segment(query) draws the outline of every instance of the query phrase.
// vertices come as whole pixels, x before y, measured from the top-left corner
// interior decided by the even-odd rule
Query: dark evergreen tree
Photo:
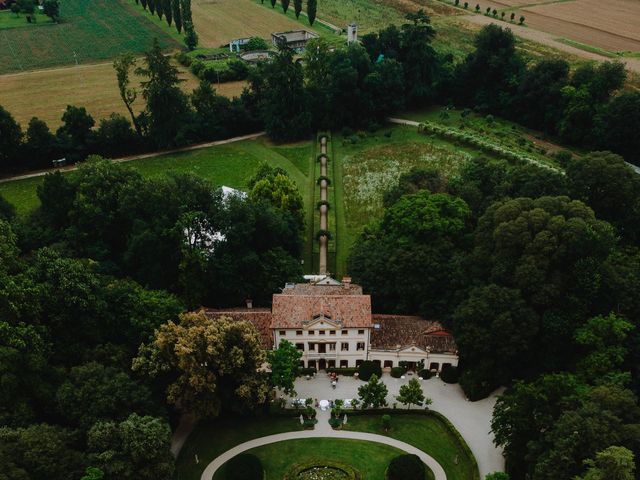
[[[286,14],[287,11],[290,3],[290,0],[281,0],[281,3],[283,11]]]
[[[311,24],[312,26],[315,21],[317,12],[317,0],[308,0],[307,3],[307,14],[309,22],[310,26]]]
[[[302,0],[293,0],[294,4],[294,10],[296,17],[296,19],[298,19],[302,10]]]
[[[162,0],[164,13],[166,22],[170,26],[172,25],[173,15],[172,4],[172,0]]]
[[[156,2],[157,2],[161,0],[147,0],[149,11],[152,13],[150,14],[155,14],[156,6]]]
[[[158,18],[162,19],[164,12],[164,0],[157,0],[155,1],[156,13],[158,17]]]
[[[178,33],[181,33],[183,25],[182,23],[181,0],[172,0],[172,4],[173,20]]]

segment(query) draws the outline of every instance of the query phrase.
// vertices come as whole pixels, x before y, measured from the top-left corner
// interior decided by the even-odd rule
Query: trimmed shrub
[[[390,373],[393,378],[400,378],[405,373],[405,369],[402,367],[393,367]]]
[[[367,382],[374,373],[379,379],[382,375],[382,370],[380,365],[375,363],[371,361],[366,361],[362,363],[358,369],[359,379]]]
[[[314,368],[301,368],[299,371],[301,376],[306,375],[313,375],[317,373],[317,370]]]
[[[259,458],[251,454],[240,454],[233,458],[227,462],[224,469],[226,478],[232,478],[235,480],[263,480],[264,476],[264,470],[261,462]]]
[[[459,373],[457,367],[451,366],[444,366],[440,374],[440,378],[446,383],[454,384],[458,382],[459,378]]]
[[[391,416],[388,414],[384,414],[381,418],[383,430],[384,428],[385,432],[389,430],[391,426]]]
[[[326,180],[327,184],[327,186],[331,185],[331,180],[326,176],[319,176],[317,180],[317,185],[321,185],[320,184],[322,180]]]
[[[426,380],[432,377],[433,375],[430,370],[426,369],[422,369],[418,374],[420,378]]]
[[[425,465],[424,464],[417,455],[411,455],[407,454],[398,456],[391,460],[386,475],[387,480],[424,480],[426,473]]]
[[[321,238],[319,237],[326,236],[328,240],[331,240],[332,239],[332,235],[330,231],[320,229],[316,234],[316,238],[317,240]]]
[[[321,206],[326,205],[328,210],[330,205],[329,202],[325,200],[322,200],[317,202],[317,206],[318,210]]]
[[[332,417],[329,419],[329,423],[332,428],[335,429],[339,428],[342,424],[342,420],[340,418]]]

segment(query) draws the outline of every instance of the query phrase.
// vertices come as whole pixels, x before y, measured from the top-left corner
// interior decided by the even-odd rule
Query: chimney
[[[345,285],[350,285],[351,283],[351,277],[345,276],[344,278],[343,276],[342,283]]]
[[[252,299],[248,298],[246,300],[246,305],[247,309],[252,309]]]

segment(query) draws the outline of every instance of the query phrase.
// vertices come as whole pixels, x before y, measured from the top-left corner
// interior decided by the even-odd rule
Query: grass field
[[[385,480],[385,471],[390,461],[395,457],[405,452],[382,444],[355,440],[324,438],[313,438],[275,443],[254,449],[247,452],[260,458],[265,469],[266,480],[282,480],[294,464],[318,461],[321,465],[323,460],[330,460],[349,465],[354,468],[367,480]],[[214,476],[214,480],[235,480],[224,475],[224,467]],[[430,480],[434,478],[433,474],[427,467],[426,479]]]
[[[61,5],[61,23],[34,28],[0,29],[0,74],[5,73],[30,70],[77,63],[89,63],[111,58],[126,51],[140,53],[148,49],[156,37],[163,48],[177,48],[179,45],[176,39],[144,16],[149,15],[137,10],[127,0],[65,0]]]
[[[447,423],[436,416],[414,415],[392,415],[391,430],[386,434],[382,428],[381,415],[350,416],[347,426],[349,430],[361,431],[386,435],[410,444],[428,453],[443,467],[447,475],[447,480],[471,480],[478,479],[479,475],[476,462],[468,448]]]
[[[45,15],[37,11],[35,12],[36,22],[30,23],[26,20],[26,16],[22,14],[17,16],[8,10],[0,11],[0,29],[25,28],[35,28],[43,26],[48,26],[53,24],[53,21]]]

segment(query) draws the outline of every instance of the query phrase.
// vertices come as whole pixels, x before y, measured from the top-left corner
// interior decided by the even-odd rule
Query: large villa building
[[[272,309],[254,309],[248,304],[247,308],[222,310],[204,309],[205,314],[214,319],[225,315],[236,320],[248,320],[256,326],[266,349],[274,349],[283,339],[293,343],[302,353],[301,366],[313,368],[356,367],[366,360],[371,360],[386,369],[399,366],[400,362],[406,362],[410,369],[415,369],[420,361],[424,361],[424,368],[440,371],[444,365],[456,366],[458,362],[457,346],[451,334],[444,329],[440,323],[415,316],[404,316],[372,314],[370,295],[363,294],[362,287],[352,284],[347,277],[341,282],[328,277],[315,282],[286,285],[282,292],[273,296]]]

